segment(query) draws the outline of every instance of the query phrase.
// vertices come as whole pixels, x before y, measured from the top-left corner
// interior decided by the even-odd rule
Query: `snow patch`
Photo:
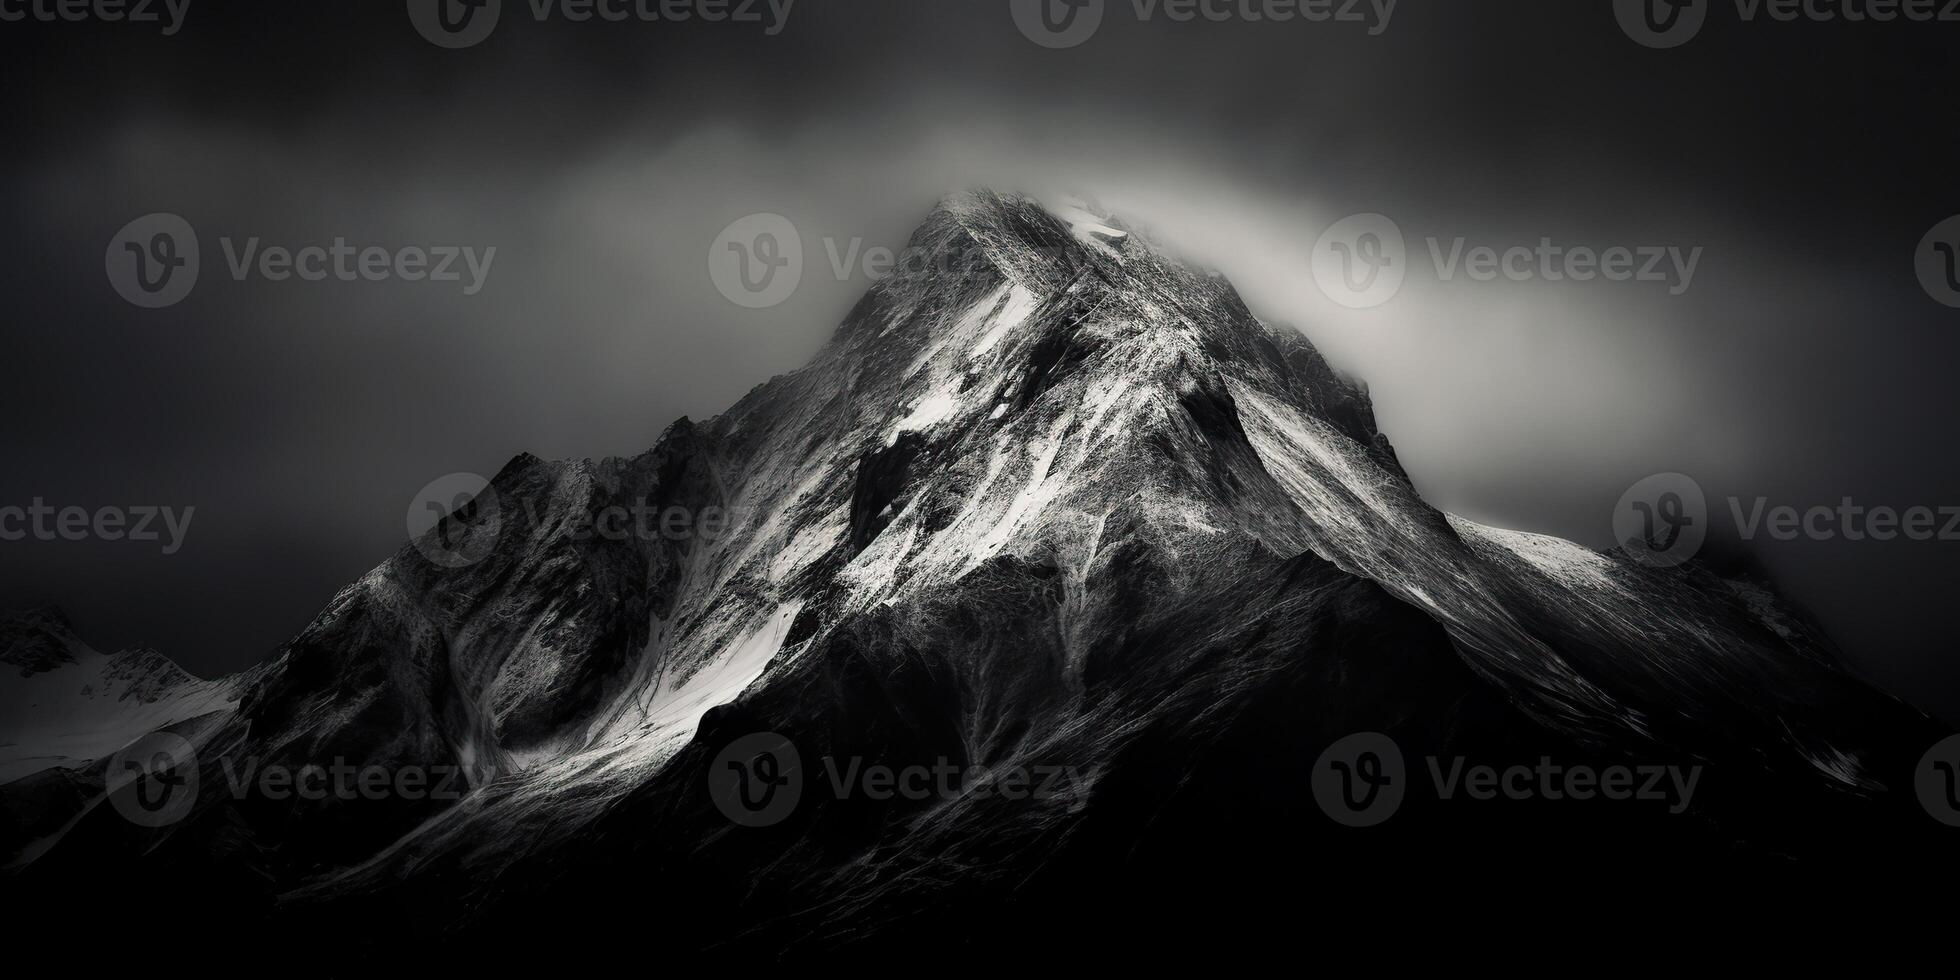
[[[848,528],[849,510],[848,505],[840,505],[815,526],[806,527],[798,532],[787,546],[775,556],[768,569],[768,579],[771,584],[781,584],[829,551],[842,541]]]
[[[1617,588],[1611,572],[1614,566],[1611,560],[1593,550],[1561,538],[1482,525],[1454,515],[1447,515],[1449,522],[1462,536],[1480,538],[1509,552],[1555,580],[1574,586],[1588,586],[1596,588]]]
[[[997,554],[1028,515],[1040,512],[1066,489],[1067,481],[1063,479],[1049,480],[1051,469],[1066,442],[1062,437],[1074,420],[1074,412],[1066,412],[1057,418],[1045,437],[1037,442],[1028,482],[1009,505],[1005,513],[995,527],[979,540],[974,547],[974,556],[967,569],[977,568],[979,563]]]
[[[1060,209],[1056,216],[1070,224],[1070,232],[1079,242],[1096,250],[1110,258],[1120,260],[1120,253],[1110,244],[1128,239],[1128,233],[1109,226],[1104,219],[1080,206],[1067,206]]]
[[[1012,330],[1025,322],[1040,304],[1040,297],[1020,283],[1007,287],[1007,293],[994,316],[992,327],[978,342],[969,356],[979,357],[984,355]]]
[[[886,439],[886,446],[894,445],[901,434],[907,431],[924,430],[951,417],[957,412],[959,405],[957,400],[948,393],[936,392],[921,399],[906,417],[898,422]]]

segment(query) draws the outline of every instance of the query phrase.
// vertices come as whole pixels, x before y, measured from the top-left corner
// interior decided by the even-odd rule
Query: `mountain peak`
[[[1769,857],[1845,826],[1813,803],[1891,793],[1874,825],[1911,792],[1914,762],[1931,740],[1922,719],[1848,677],[1762,595],[1699,576],[1452,518],[1422,500],[1376,429],[1365,391],[1337,375],[1303,337],[1257,319],[1224,280],[1169,259],[1093,206],[977,191],[942,200],[913,237],[930,261],[876,282],[813,364],[758,387],[719,417],[671,425],[652,450],[628,460],[550,462],[520,455],[441,526],[342,592],[258,675],[188,684],[160,657],[133,651],[103,670],[92,703],[121,705],[81,747],[52,753],[0,732],[0,777],[51,758],[100,759],[143,731],[198,718],[205,779],[241,758],[297,769],[343,758],[369,769],[458,773],[467,798],[201,800],[178,841],[232,840],[240,827],[293,897],[441,917],[480,906],[488,929],[585,928],[620,910],[605,888],[626,872],[680,898],[678,934],[716,944],[780,913],[822,934],[887,926],[921,907],[1006,906],[1033,869],[1196,842],[1190,866],[1215,864],[1215,844],[1312,805],[1307,762],[1361,731],[1432,758],[1691,760],[1732,780],[1666,833],[1647,814],[1541,841],[1538,821],[1462,823],[1479,851],[1539,854],[1557,874],[1579,855],[1617,859],[1626,839],[1673,848],[1707,822],[1711,855],[1747,836]],[[1068,797],[1016,801],[950,787],[942,800],[825,799],[817,778],[798,812],[763,833],[730,833],[721,789],[759,736],[836,759],[973,766],[988,774],[1040,767],[1082,774]],[[107,818],[73,822],[63,852],[127,840]],[[43,615],[10,633],[59,644],[65,620]],[[1238,764],[1256,757],[1299,765],[1288,780]],[[1072,907],[1096,907],[1068,887],[1052,894]],[[944,881],[982,888],[954,901]],[[1348,838],[1309,857],[1348,853]]]
[[[942,198],[934,209],[934,215],[943,214],[979,237],[1002,243],[1017,241],[1029,247],[1043,248],[1062,244],[1063,235],[1084,246],[1108,253],[1133,234],[1119,219],[1084,198],[1064,197],[1046,201],[1024,194],[980,188],[952,193]]]
[[[34,607],[0,610],[0,628],[16,625],[27,626],[31,625],[64,631],[72,631],[72,623],[60,607],[52,605]]]
[[[1299,331],[1262,322],[1221,275],[1186,264],[1104,209],[1080,198],[1038,199],[1032,196],[977,188],[942,198],[910,238],[908,254],[923,256],[875,284],[839,330],[834,352],[842,356],[853,390],[899,388],[892,398],[899,417],[910,418],[919,404],[944,406],[949,398],[1005,373],[1053,382],[1057,373],[1115,358],[1104,384],[1154,382],[1171,394],[1191,386],[1190,369],[1232,378],[1306,402],[1343,433],[1367,446],[1380,443],[1366,389],[1337,373]],[[1027,390],[1017,383],[992,385],[1014,393]],[[927,412],[949,421],[961,413]]]
[[[76,661],[77,654],[87,649],[75,634],[71,623],[63,611],[53,605],[36,608],[0,611],[0,662],[19,668],[23,677],[51,670]]]

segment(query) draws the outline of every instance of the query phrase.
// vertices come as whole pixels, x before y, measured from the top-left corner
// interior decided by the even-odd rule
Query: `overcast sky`
[[[0,504],[195,506],[181,551],[130,542],[0,542],[0,606],[58,603],[105,650],[144,641],[205,674],[249,665],[300,630],[336,591],[400,546],[406,507],[424,483],[455,470],[491,474],[518,451],[572,458],[638,453],[676,416],[706,417],[811,356],[867,282],[833,276],[823,242],[898,245],[941,194],[974,185],[1081,193],[1229,274],[1262,317],[1293,323],[1375,392],[1381,421],[1428,499],[1474,519],[1610,546],[1612,509],[1628,484],[1657,471],[1691,473],[1711,495],[1717,537],[1731,524],[1725,500],[1897,506],[1960,504],[1960,467],[1952,451],[1960,311],[1934,303],[1914,277],[1913,250],[1933,224],[1960,211],[1950,100],[1960,24],[1747,23],[1725,2],[1687,45],[1659,51],[1631,41],[1605,1],[1403,0],[1382,24],[1179,21],[1114,0],[1086,44],[1054,51],[1024,37],[1005,0],[800,0],[779,24],[538,21],[515,0],[481,44],[448,51],[420,37],[399,2],[315,4],[193,2],[175,35],[139,24],[0,23],[4,154]],[[1758,541],[1745,549],[1824,620],[1859,672],[1920,705],[1956,714],[1955,542]],[[1663,283],[1438,281],[1426,242],[1701,249],[1693,280],[1678,296]],[[232,281],[221,241],[266,245],[463,246],[497,253],[473,296],[458,282]],[[1408,281],[1388,304],[1357,312],[1328,301],[1310,275],[1313,243],[1334,221],[1361,211],[1390,215],[1409,240]],[[754,211],[790,217],[810,253],[802,285],[785,304],[758,312],[727,302],[707,274],[707,254],[723,226]],[[150,311],[123,302],[105,276],[105,247],[128,221],[156,211],[183,215],[202,243],[199,285],[183,303]]]

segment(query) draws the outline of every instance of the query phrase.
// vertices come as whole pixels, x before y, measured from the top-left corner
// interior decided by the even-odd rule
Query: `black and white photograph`
[[[657,970],[819,968],[870,976],[1349,969],[1570,971],[1844,959],[1880,975],[1948,960],[1960,827],[1960,0],[0,0],[0,929],[10,970],[222,976],[586,976]]]

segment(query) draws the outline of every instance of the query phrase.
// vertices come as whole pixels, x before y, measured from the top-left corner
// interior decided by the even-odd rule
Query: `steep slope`
[[[1817,850],[1833,868],[1906,844],[1912,763],[1938,733],[1919,715],[1845,676],[1822,643],[1754,595],[1693,569],[1657,570],[1551,539],[1475,526],[1428,508],[1407,481],[1361,387],[1341,379],[1299,334],[1259,323],[1222,279],[1178,265],[1111,217],[978,192],[942,203],[912,240],[935,260],[875,285],[810,367],[760,387],[719,418],[675,423],[648,454],[625,461],[512,461],[479,498],[335,598],[199,746],[201,785],[223,786],[227,764],[456,768],[470,787],[464,799],[290,799],[202,792],[188,820],[136,837],[148,865],[128,863],[129,830],[94,812],[30,871],[38,882],[225,866],[226,906],[255,911],[277,897],[295,922],[395,920],[477,936],[658,921],[679,949],[831,950],[861,941],[918,941],[1087,912],[1129,921],[1242,885],[1261,856],[1289,872],[1434,867],[1490,874],[1497,854],[1522,865],[1765,862]],[[1420,800],[1390,834],[1360,845],[1312,810],[1312,761],[1335,740],[1362,730],[1390,733],[1412,758],[1708,765],[1708,789],[1685,810],[1467,811]],[[744,737],[768,734],[797,746],[803,802],[767,827],[737,827],[710,794]],[[687,537],[589,534],[596,514],[632,507],[729,516]],[[955,772],[949,788],[912,799],[836,785],[850,762]],[[1042,772],[1055,790],[1029,800],[986,791],[997,774]],[[610,890],[622,877],[659,884],[621,908]]]

